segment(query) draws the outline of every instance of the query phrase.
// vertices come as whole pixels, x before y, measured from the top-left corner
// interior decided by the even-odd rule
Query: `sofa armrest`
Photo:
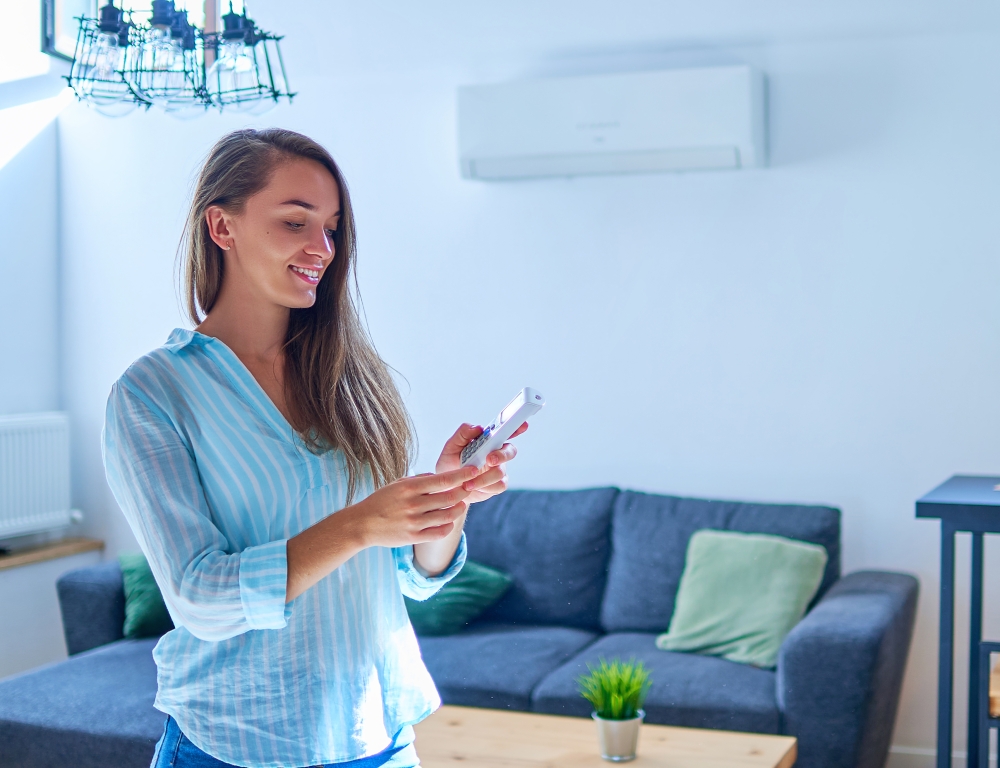
[[[125,615],[125,600],[122,573],[118,562],[114,560],[91,566],[75,569],[64,574],[57,580],[57,589],[68,653],[72,655],[124,638],[123,631]]]
[[[789,634],[780,649],[777,668],[777,696],[783,719],[783,731],[799,739],[798,768],[880,768],[885,764],[895,720],[903,676],[913,630],[919,584],[914,577],[898,573],[865,571],[853,573],[836,582],[806,617]]]

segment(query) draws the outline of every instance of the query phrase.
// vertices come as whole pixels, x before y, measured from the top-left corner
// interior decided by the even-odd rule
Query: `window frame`
[[[64,33],[64,25],[71,22],[75,23],[75,17],[66,18],[66,12],[62,0],[41,0],[41,49],[43,53],[67,61],[73,61],[74,50],[63,50],[58,47],[58,42]],[[90,16],[96,16],[97,10],[97,0],[88,0],[88,7],[85,12]],[[75,45],[77,34],[67,35],[73,39]]]

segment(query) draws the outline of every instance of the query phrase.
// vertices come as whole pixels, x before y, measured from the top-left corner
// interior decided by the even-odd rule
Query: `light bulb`
[[[167,108],[179,101],[183,101],[187,83],[187,76],[183,64],[183,59],[179,58],[171,69],[162,71],[156,71],[152,73],[149,97],[153,103],[164,108]]]
[[[93,76],[101,80],[109,80],[116,76],[119,60],[119,53],[118,34],[102,33],[97,35],[94,50]]]
[[[120,98],[112,99],[108,97],[102,98],[97,98],[91,97],[87,103],[91,106],[99,113],[108,117],[121,117],[133,112],[138,105],[134,100],[124,100]]]
[[[159,69],[166,70],[172,68],[180,51],[179,47],[171,37],[169,28],[165,29],[154,27],[150,32],[150,41],[147,49],[149,60],[149,69]]]
[[[247,52],[243,40],[229,40],[224,43],[222,53],[206,74],[207,84],[216,103],[233,108],[239,111],[247,111],[256,106],[257,100],[254,96],[260,89],[254,60]]]
[[[182,95],[187,85],[187,73],[185,67],[185,57],[178,41],[172,38],[169,28],[153,27],[149,32],[148,42],[142,48],[141,61],[135,84],[136,88],[144,98],[160,106],[165,106],[172,100]]]
[[[102,114],[112,117],[122,116],[134,110],[136,106],[132,93],[122,77],[123,57],[127,49],[120,46],[118,34],[102,32],[96,35],[88,53],[86,62],[82,69],[82,74],[75,86],[80,96],[89,105]]]
[[[209,105],[204,101],[193,80],[188,80],[186,75],[183,80],[179,81],[179,87],[174,91],[169,93],[167,98],[160,104],[167,113],[178,120],[187,120],[205,114]]]

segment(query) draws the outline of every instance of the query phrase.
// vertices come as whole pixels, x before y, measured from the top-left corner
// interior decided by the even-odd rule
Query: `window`
[[[0,83],[3,83],[46,74],[49,69],[49,58],[39,50],[38,36],[35,31],[41,29],[41,4],[30,0],[21,0],[17,2],[4,4],[4,27],[8,30],[18,30],[17,34],[6,34],[4,43],[0,48]]]

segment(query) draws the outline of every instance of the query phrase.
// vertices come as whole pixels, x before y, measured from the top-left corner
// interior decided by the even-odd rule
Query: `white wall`
[[[0,678],[18,673],[67,658],[67,650],[63,632],[61,615],[56,588],[56,580],[67,571],[96,564],[101,560],[100,552],[89,552],[0,571],[0,607],[3,619],[0,623]]]
[[[60,290],[58,182],[58,128],[53,121],[0,169],[0,379],[0,414],[56,410],[61,407],[59,354]],[[56,578],[67,570],[97,561],[99,556],[93,553],[0,571],[0,678],[67,657],[55,588]],[[43,542],[66,530],[15,539],[17,546]]]
[[[0,414],[53,410],[59,408],[59,277],[57,253],[59,221],[57,202],[57,126],[52,122],[8,163],[0,168],[0,330]]]
[[[255,9],[263,24],[284,33],[297,100],[252,123],[299,129],[326,144],[344,165],[358,216],[362,290],[372,331],[381,352],[408,380],[405,393],[422,441],[419,470],[431,467],[436,449],[461,420],[484,420],[525,383],[545,391],[549,404],[525,437],[511,475],[514,486],[569,488],[602,484],[708,497],[831,503],[844,511],[844,569],[879,568],[914,572],[922,583],[918,622],[895,740],[906,754],[924,755],[934,746],[938,543],[936,523],[914,520],[913,500],[955,472],[998,473],[1000,317],[997,229],[1000,105],[1000,26],[994,16],[961,16],[942,4],[779,4],[586,3],[514,4],[503,13],[441,2],[411,9],[372,4],[262,2]],[[98,440],[108,388],[125,367],[181,323],[172,282],[174,255],[193,173],[214,139],[245,120],[213,115],[185,124],[152,112],[112,121],[75,107],[60,117],[63,172],[66,403],[74,417],[77,501],[113,554],[136,546],[103,481]],[[457,169],[454,116],[456,85],[544,74],[623,70],[709,61],[747,61],[764,69],[770,82],[770,167],[761,170],[487,184],[460,180]],[[996,605],[1000,554],[988,544],[989,603]],[[961,611],[967,610],[967,554],[959,557]],[[519,292],[496,292],[513,273],[531,276]],[[1000,638],[1000,613],[987,608],[986,633]]]

